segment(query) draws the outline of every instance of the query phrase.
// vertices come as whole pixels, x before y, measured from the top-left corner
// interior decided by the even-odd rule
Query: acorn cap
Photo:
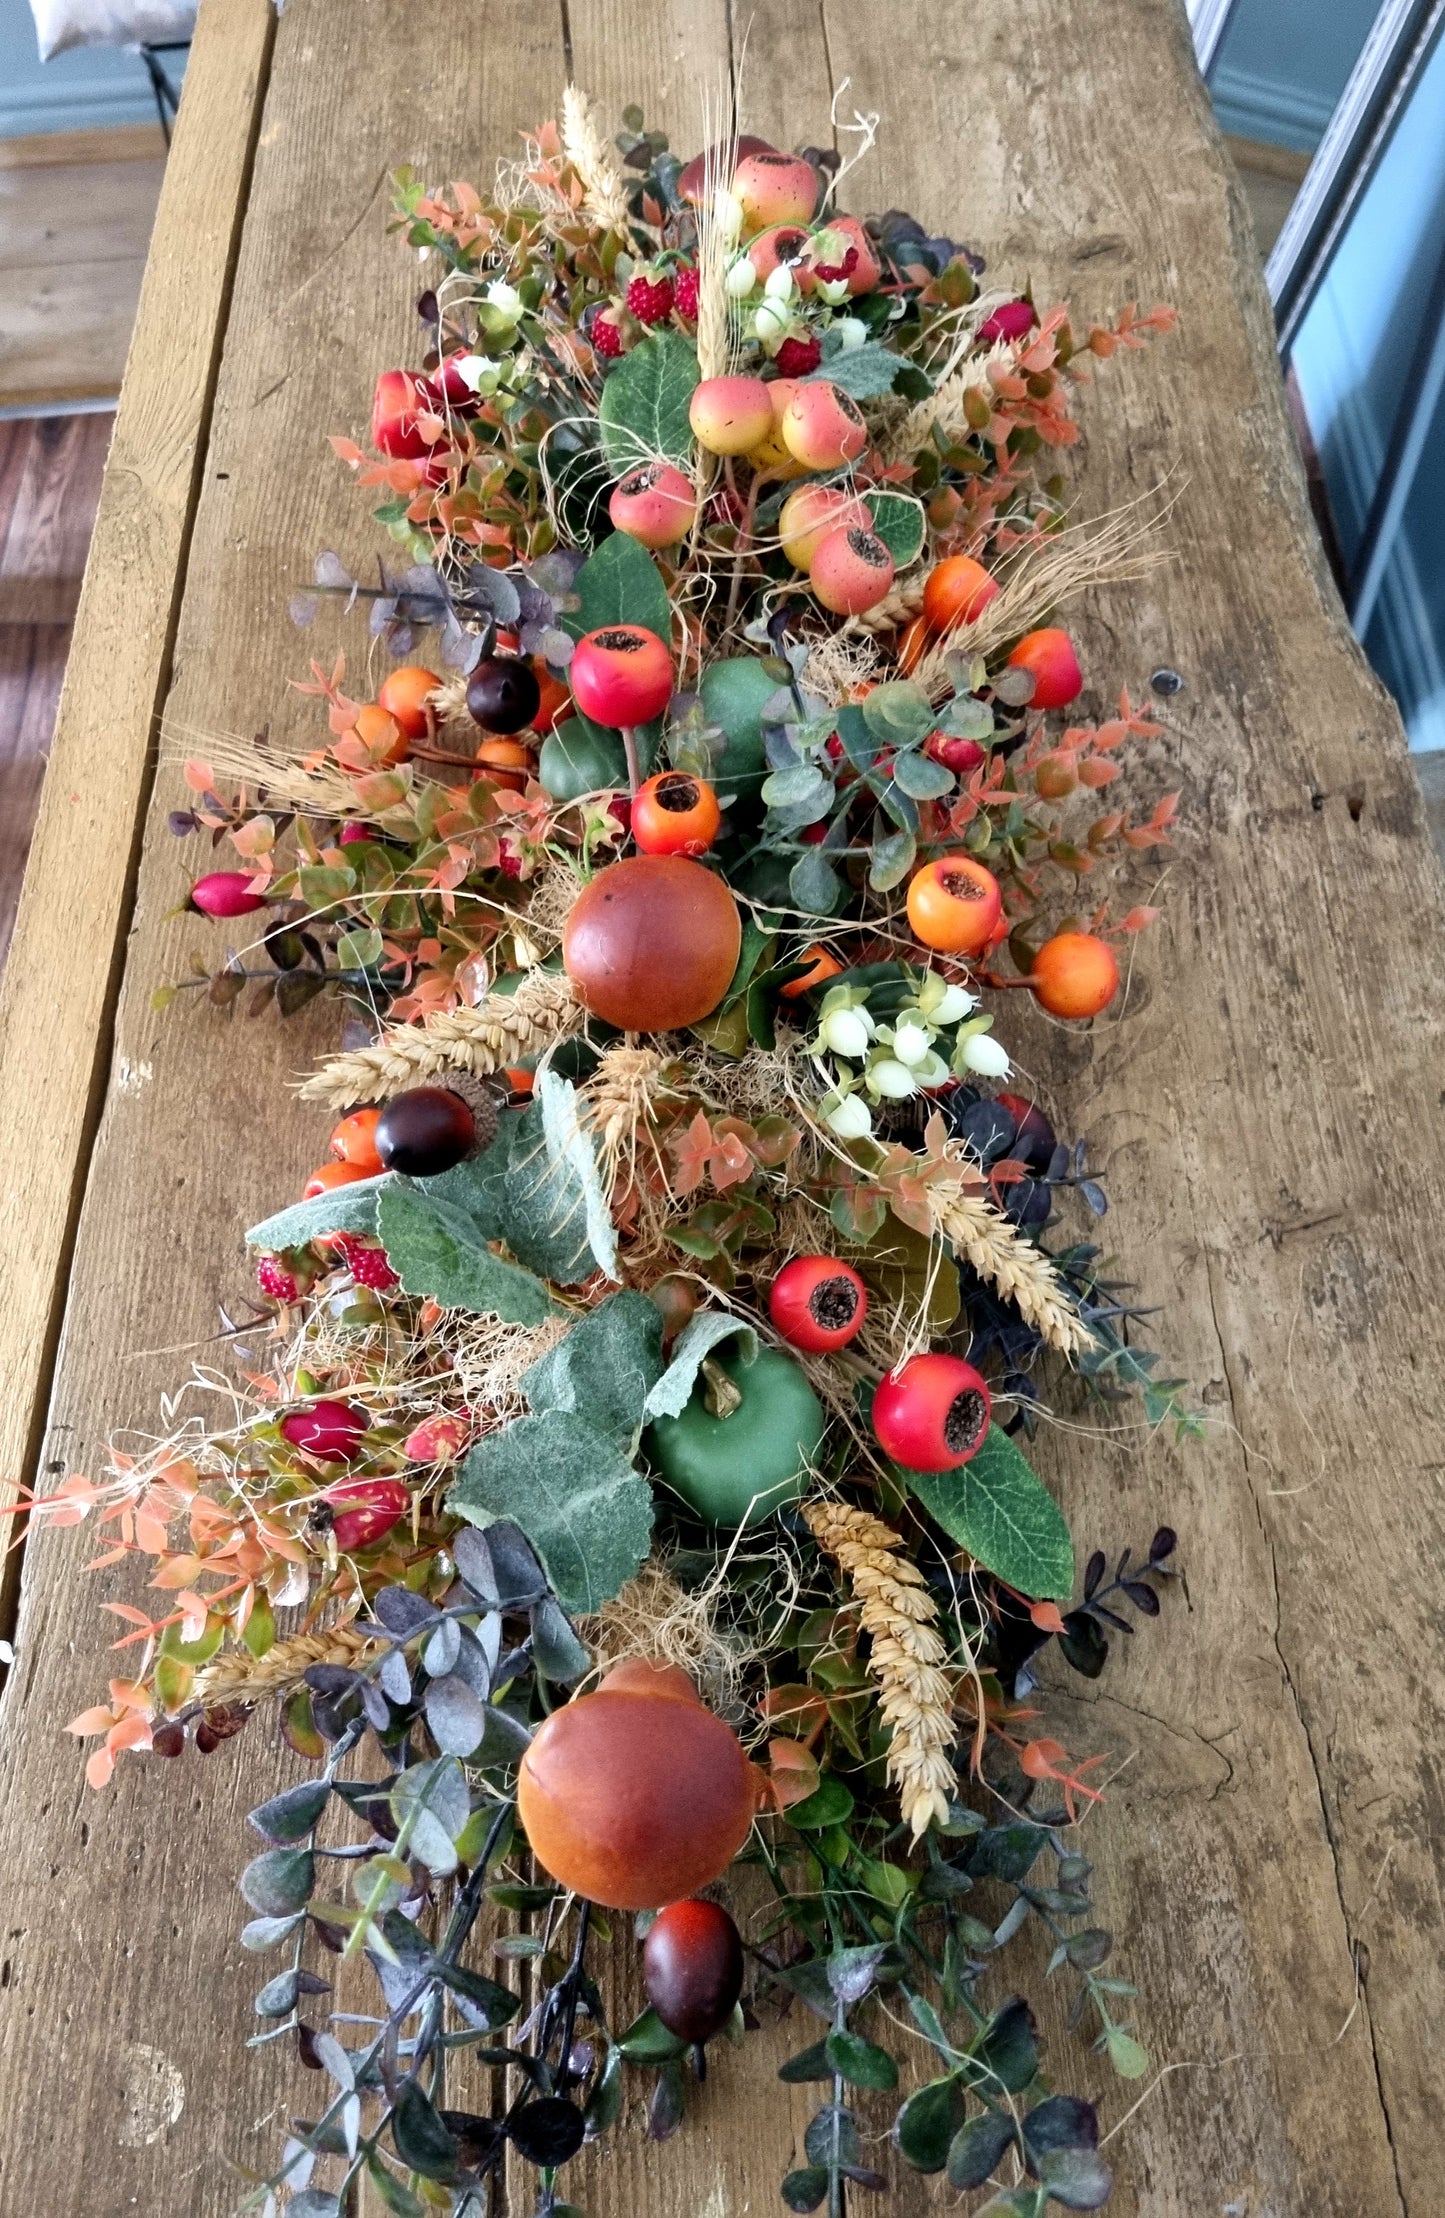
[[[496,1086],[468,1072],[458,1070],[439,1077],[430,1082],[462,1099],[472,1113],[475,1127],[475,1139],[464,1160],[471,1160],[485,1152],[496,1137],[499,1122],[500,1104]]]

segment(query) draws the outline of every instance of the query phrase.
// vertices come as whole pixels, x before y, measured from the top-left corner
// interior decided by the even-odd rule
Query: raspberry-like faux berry
[[[282,1303],[294,1303],[299,1297],[300,1288],[295,1277],[277,1255],[263,1255],[258,1261],[256,1275],[260,1291],[269,1298]]]
[[[672,278],[664,273],[641,271],[634,275],[628,283],[625,297],[627,309],[641,323],[651,325],[665,321],[673,310],[675,292]]]
[[[780,376],[787,378],[801,378],[810,375],[818,366],[821,359],[821,345],[816,336],[810,335],[804,338],[788,337],[779,348],[775,360]]]
[[[380,1292],[393,1290],[400,1282],[398,1276],[391,1266],[382,1247],[358,1241],[348,1243],[344,1251],[347,1265],[356,1284]]]
[[[604,313],[599,313],[593,319],[590,336],[594,352],[604,359],[617,359],[624,351],[621,329],[613,318]]]
[[[674,307],[677,314],[686,321],[695,323],[698,315],[700,278],[695,266],[685,266],[677,271],[674,287]]]

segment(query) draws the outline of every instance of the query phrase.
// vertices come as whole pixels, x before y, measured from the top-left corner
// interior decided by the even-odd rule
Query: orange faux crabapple
[[[350,1166],[362,1176],[379,1176],[384,1168],[376,1149],[375,1134],[381,1111],[378,1107],[368,1107],[355,1112],[340,1121],[330,1135],[330,1148],[333,1159]]]
[[[383,766],[392,766],[406,759],[410,751],[410,740],[393,715],[376,703],[363,705],[358,711],[353,728],[357,738],[365,747],[372,761]]]
[[[832,470],[860,458],[867,444],[867,426],[855,401],[842,388],[824,379],[799,382],[784,412],[781,424],[782,437],[795,459],[811,470]]]
[[[818,197],[818,177],[811,165],[800,157],[771,149],[745,156],[738,164],[730,187],[743,212],[745,227],[751,234],[775,225],[801,225],[811,221]]]
[[[783,985],[780,990],[780,997],[789,1000],[798,998],[841,973],[843,965],[819,943],[815,943],[804,950],[801,960],[807,961],[812,965],[803,975]]]
[[[870,529],[857,527],[838,527],[826,534],[813,556],[810,573],[813,590],[821,604],[833,613],[851,616],[863,614],[886,598],[893,584],[894,563],[887,545]]]
[[[315,1199],[328,1192],[371,1175],[350,1160],[334,1160],[318,1167],[311,1175],[303,1189],[302,1200]]]
[[[702,779],[674,770],[652,776],[641,785],[632,803],[631,830],[635,845],[644,854],[698,856],[710,849],[722,824],[721,811],[714,788]]]
[[[779,377],[766,383],[772,406],[772,424],[769,432],[747,455],[755,470],[768,472],[777,477],[796,476],[802,474],[802,466],[792,455],[784,440],[781,427],[783,414],[799,382],[797,378]]]
[[[707,451],[722,456],[746,454],[769,436],[773,423],[772,401],[767,384],[758,377],[728,376],[702,380],[694,389],[689,406],[690,427],[698,441]]]
[[[908,921],[917,939],[935,951],[964,956],[975,956],[983,952],[993,939],[1001,917],[1001,895],[997,881],[985,867],[964,854],[948,854],[924,865],[910,881],[907,898]]]
[[[782,550],[796,569],[808,573],[819,546],[831,531],[842,528],[872,529],[872,516],[861,498],[838,487],[809,484],[790,494],[781,508],[778,527]]]
[[[982,564],[970,556],[956,555],[945,558],[930,572],[924,586],[923,614],[928,628],[935,632],[946,632],[961,624],[975,622],[1000,591],[996,581]]]
[[[1042,1008],[1061,1018],[1086,1019],[1097,1015],[1112,1002],[1120,981],[1115,953],[1104,940],[1091,933],[1065,932],[1056,935],[1039,948],[1027,978]]]
[[[1083,678],[1069,633],[1057,627],[1045,627],[1029,632],[1019,641],[1007,658],[1010,667],[1026,670],[1034,677],[1034,689],[1029,705],[1040,710],[1062,708],[1072,702],[1083,689]]]
[[[401,666],[390,673],[378,690],[377,706],[394,720],[404,735],[412,740],[425,738],[428,728],[428,698],[443,682],[435,672],[420,666]]]

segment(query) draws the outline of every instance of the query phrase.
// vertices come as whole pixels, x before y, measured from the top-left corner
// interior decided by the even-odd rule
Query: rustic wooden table
[[[1253,240],[1172,0],[826,0],[804,10],[786,0],[461,0],[427,11],[388,0],[203,0],[0,1017],[0,1468],[9,1479],[96,1466],[111,1428],[144,1427],[246,1280],[237,1231],[294,1188],[320,1143],[286,1086],[327,1037],[327,1022],[232,1024],[203,1009],[153,1016],[149,996],[201,935],[175,914],[186,863],[165,822],[180,790],[156,737],[295,720],[283,688],[305,655],[285,608],[321,545],[364,562],[375,535],[323,435],[361,427],[375,370],[414,346],[414,265],[385,231],[388,169],[408,159],[434,180],[477,173],[555,102],[569,71],[615,111],[631,99],[691,145],[703,89],[742,65],[748,124],[787,144],[822,134],[834,83],[884,120],[878,150],[852,181],[852,206],[908,205],[1085,311],[1173,298],[1182,333],[1106,377],[1087,414],[1083,509],[1097,514],[1177,473],[1176,566],[1090,615],[1085,664],[1140,687],[1159,663],[1184,674],[1157,766],[1186,789],[1165,925],[1142,950],[1125,1008],[1087,1033],[1037,1035],[1029,1053],[1111,1166],[1113,1240],[1216,1421],[1205,1446],[1049,1436],[1045,1462],[1085,1541],[1138,1539],[1164,1518],[1180,1528],[1188,1589],[1081,1700],[1080,1735],[1135,1754],[1089,1832],[1160,2077],[1113,2143],[1119,2218],[1437,2218],[1445,2203],[1436,2060],[1445,2011],[1441,1420],[1438,1406],[1442,887],[1394,712],[1356,651],[1317,551],[1287,426]],[[274,2049],[243,2060],[256,1967],[236,1946],[245,1809],[288,1768],[260,1728],[210,1761],[129,1762],[104,1798],[89,1796],[63,1726],[105,1675],[98,1602],[122,1586],[79,1578],[87,1534],[48,1532],[29,1551],[3,1724],[0,2211],[220,2218],[306,2096]],[[762,2050],[720,2064],[683,2139],[661,2152],[627,2129],[572,2191],[594,2214],[771,2212],[802,2114]],[[905,2174],[894,2208],[931,2208],[939,2187]]]

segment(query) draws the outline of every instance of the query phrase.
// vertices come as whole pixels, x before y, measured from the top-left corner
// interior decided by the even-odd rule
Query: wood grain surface
[[[843,197],[855,208],[906,205],[1084,314],[1170,297],[1184,316],[1177,338],[1101,372],[1077,466],[1081,513],[1095,515],[1175,474],[1175,567],[1092,608],[1080,630],[1093,707],[1167,663],[1185,678],[1142,785],[1184,788],[1185,833],[1121,1008],[1085,1032],[1006,1014],[1021,1060],[1110,1171],[1110,1242],[1212,1419],[1206,1443],[1176,1451],[1133,1426],[1046,1435],[1042,1457],[1084,1546],[1140,1542],[1163,1519],[1180,1529],[1188,1586],[1086,1692],[1058,1690],[1063,1738],[1115,1749],[1123,1766],[1086,1839],[1161,2078],[1123,2091],[1086,2059],[1111,2129],[1118,2218],[1436,2218],[1445,2201],[1433,2054],[1445,2007],[1438,1839],[1441,1834],[1441,1309],[1433,1257],[1441,1115],[1441,883],[1395,713],[1354,648],[1310,531],[1248,220],[1170,0],[890,0],[760,1],[747,23],[717,0],[460,0],[421,19],[399,0],[353,6],[291,0],[278,26],[191,542],[171,541],[180,605],[167,717],[176,733],[300,723],[283,682],[344,628],[295,637],[284,612],[318,545],[365,560],[376,534],[327,454],[324,433],[361,427],[374,371],[411,348],[414,265],[384,234],[387,169],[407,159],[437,180],[485,167],[575,74],[615,110],[630,98],[691,144],[704,88],[745,54],[746,122],[779,139],[823,138],[833,84],[884,128]],[[325,1140],[284,1089],[325,1031],[148,1010],[202,929],[173,915],[186,864],[164,828],[176,781],[156,781],[110,1047],[110,955],[128,915],[129,828],[93,799],[59,809],[104,740],[138,798],[152,697],[129,663],[122,713],[106,718],[103,608],[136,597],[134,557],[115,535],[97,545],[67,701],[73,770],[55,772],[1,1017],[7,1273],[0,1324],[11,1366],[5,1469],[35,1471],[33,1424],[71,1194],[84,1192],[44,1461],[92,1469],[111,1427],[145,1429],[244,1282],[238,1228],[293,1188]],[[31,1550],[4,1727],[0,1854],[7,1877],[0,2210],[224,2218],[292,2111],[315,2099],[272,2049],[242,2059],[257,1968],[236,1947],[245,1808],[290,1774],[261,1724],[210,1760],[126,1764],[106,1798],[89,1798],[59,1729],[105,1672],[93,1603],[125,1591],[116,1573],[77,1586],[85,1534],[45,1534]],[[774,2079],[772,2036],[722,2056],[682,2137],[657,2150],[629,2123],[567,2183],[594,2218],[761,2218],[795,2152],[804,2106]],[[207,0],[185,103],[219,58],[240,0]],[[891,2209],[949,2207],[938,2183],[901,2175]],[[109,1077],[94,1151],[87,1145],[87,1074],[98,1056]],[[173,166],[157,253],[180,255]],[[1058,2080],[1078,2082],[1067,2033],[1047,2025]],[[129,484],[124,405],[106,499]],[[143,610],[162,606],[165,578],[147,568]]]

